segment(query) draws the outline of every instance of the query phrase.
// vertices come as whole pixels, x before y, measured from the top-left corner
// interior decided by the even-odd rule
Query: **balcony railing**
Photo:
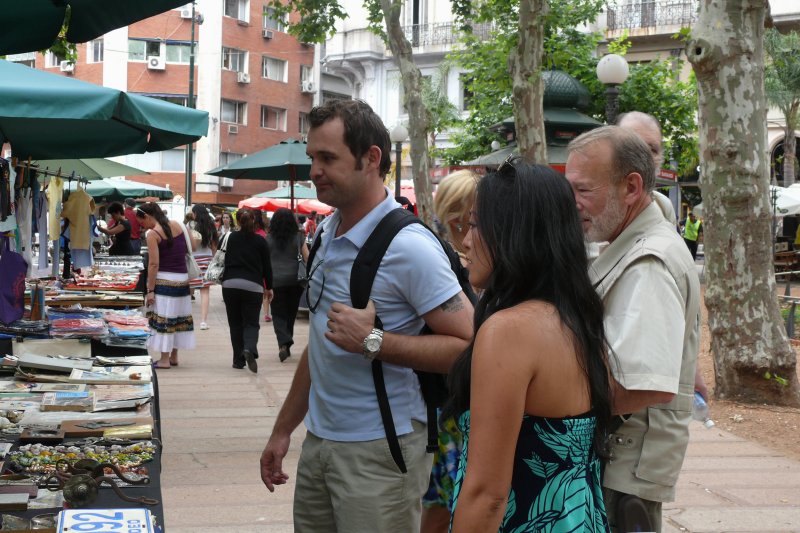
[[[609,5],[608,9],[607,24],[609,30],[648,28],[667,26],[691,26],[697,19],[698,4],[697,0],[641,0],[639,1],[627,1]]]
[[[418,24],[403,27],[404,34],[413,47],[429,46],[434,45],[450,45],[456,43],[461,36],[461,32],[456,24],[449,22],[444,23]],[[494,26],[491,22],[472,25],[472,32],[482,40],[487,40]]]

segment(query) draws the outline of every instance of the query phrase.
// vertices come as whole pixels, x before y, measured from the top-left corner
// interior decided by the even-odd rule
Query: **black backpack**
[[[350,280],[351,301],[354,308],[362,309],[367,306],[375,277],[384,255],[395,236],[406,226],[413,224],[421,224],[431,232],[440,243],[450,262],[450,267],[455,274],[463,291],[474,305],[476,297],[469,283],[467,270],[461,265],[459,257],[452,247],[409,211],[399,207],[385,215],[372,232],[360,250],[352,266]],[[422,394],[426,403],[428,422],[428,436],[427,451],[432,452],[437,449],[438,441],[437,409],[443,406],[448,397],[446,382],[446,375],[415,370],[419,380]],[[372,372],[381,416],[391,454],[401,472],[407,472],[394,425],[385,385],[382,362],[376,359],[372,363]],[[320,230],[311,249],[307,263],[307,270],[312,266],[315,253],[320,245],[322,232]],[[375,327],[383,330],[383,324],[376,314]],[[426,325],[419,334],[427,334],[432,332]]]

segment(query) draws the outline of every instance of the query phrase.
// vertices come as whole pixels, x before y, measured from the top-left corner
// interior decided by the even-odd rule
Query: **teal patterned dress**
[[[608,532],[609,528],[603,501],[600,477],[600,461],[591,448],[596,419],[588,413],[580,416],[558,419],[524,415],[515,453],[511,488],[505,513],[499,533],[544,532]],[[469,437],[470,414],[467,410],[458,421],[463,433],[463,447],[455,487],[453,508],[455,512],[467,462],[467,448]]]

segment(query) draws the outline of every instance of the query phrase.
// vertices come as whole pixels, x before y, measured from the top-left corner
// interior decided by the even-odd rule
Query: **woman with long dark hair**
[[[274,296],[271,306],[273,325],[279,347],[279,358],[282,363],[291,355],[290,349],[293,344],[294,326],[303,290],[302,286],[298,281],[298,255],[302,255],[304,262],[308,257],[309,251],[306,244],[304,234],[299,228],[294,215],[289,209],[281,208],[273,216],[270,222],[270,231],[267,237],[274,280]]]
[[[202,204],[195,204],[192,208],[191,212],[194,218],[193,230],[200,234],[200,244],[193,254],[201,272],[201,276],[190,281],[190,287],[199,289],[200,295],[201,317],[200,330],[208,330],[207,322],[209,309],[210,289],[212,283],[204,281],[203,277],[218,247],[218,234],[213,220],[206,206]]]
[[[151,309],[148,313],[151,334],[147,342],[148,348],[160,352],[162,358],[155,364],[156,368],[167,369],[178,365],[178,349],[194,349],[195,342],[189,283],[186,261],[187,248],[182,223],[168,220],[158,203],[148,202],[134,210],[140,226],[147,229],[146,237],[148,256],[148,269],[146,303]],[[193,249],[198,244],[190,237]]]
[[[238,231],[231,232],[226,243],[225,268],[222,280],[222,293],[228,321],[233,352],[233,368],[242,369],[246,364],[252,372],[257,372],[259,319],[262,302],[268,303],[272,298],[272,273],[269,248],[265,239],[255,233],[255,224],[253,212],[249,209],[240,209],[237,213]]]
[[[452,531],[608,531],[600,478],[600,464],[611,413],[611,395],[603,321],[603,306],[589,280],[583,234],[572,191],[565,178],[548,167],[527,164],[518,159],[505,164],[479,181],[469,231],[464,239],[471,285],[484,289],[475,312],[475,339],[454,364],[448,379],[452,397],[442,417],[455,416],[464,433],[464,447],[455,488]]]

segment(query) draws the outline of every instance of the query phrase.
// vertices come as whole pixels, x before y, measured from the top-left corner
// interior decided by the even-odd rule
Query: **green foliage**
[[[517,42],[517,0],[490,0],[479,4],[464,0],[454,0],[454,12],[469,31],[478,22],[495,21],[495,32],[483,41],[470,34],[463,39],[464,49],[452,53],[451,58],[460,66],[473,74],[467,87],[474,95],[468,118],[463,121],[453,139],[455,147],[442,151],[447,164],[456,164],[485,154],[492,141],[499,138],[485,128],[513,115],[511,100],[511,81],[508,71],[508,56]],[[693,173],[699,161],[696,137],[697,95],[693,72],[688,82],[681,82],[678,77],[683,63],[675,60],[632,65],[629,78],[620,88],[620,112],[635,110],[646,111],[656,116],[663,126],[667,161],[675,159],[680,175]],[[595,19],[604,2],[590,0],[551,1],[544,41],[544,68],[563,70],[580,81],[590,93],[590,103],[586,114],[605,122],[605,86],[596,78],[597,48],[604,36],[579,32],[575,28],[585,22]],[[609,52],[624,55],[631,46],[626,34],[608,44]]]
[[[66,39],[66,35],[71,15],[71,7],[67,5],[64,22],[58,35],[49,49],[39,51],[44,55],[49,50],[54,54],[73,64],[77,61],[77,46],[73,43],[69,43]]]
[[[645,111],[655,116],[661,124],[665,147],[664,151],[667,164],[671,159],[677,162],[679,175],[694,173],[699,160],[696,134],[697,130],[696,119],[697,101],[696,84],[692,73],[688,82],[679,81],[681,61],[661,60],[632,65],[628,79],[620,88],[619,105],[620,112],[633,111]]]
[[[430,135],[433,141],[437,135],[459,123],[460,117],[459,110],[449,99],[447,95],[447,83],[451,66],[448,61],[443,61],[431,77],[422,77],[422,100],[429,114],[429,127]],[[437,156],[436,152],[432,154],[433,158]]]
[[[765,32],[764,44],[768,57],[765,72],[765,88],[768,101],[781,110],[791,129],[798,129],[798,114],[797,110],[800,105],[800,34],[794,31],[783,35],[775,29],[770,29]]]
[[[294,35],[302,42],[310,42],[321,43],[335,34],[335,21],[346,18],[347,13],[337,0],[289,0],[284,3],[280,0],[271,0],[267,6],[275,10],[276,16],[287,17],[294,12],[299,13],[299,22],[291,23],[288,28],[288,33]]]

